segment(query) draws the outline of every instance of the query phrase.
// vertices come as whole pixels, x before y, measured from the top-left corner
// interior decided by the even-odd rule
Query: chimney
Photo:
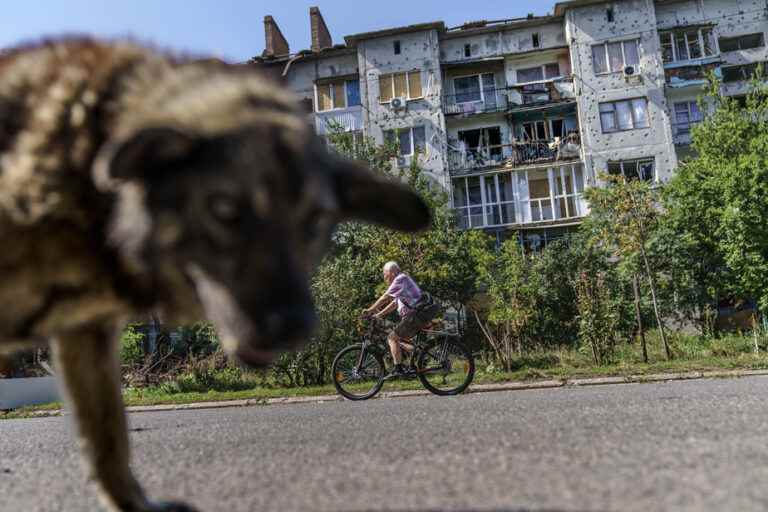
[[[288,55],[289,53],[289,46],[279,27],[273,17],[269,15],[264,17],[265,39],[265,49],[263,55],[266,57],[272,57]]]
[[[312,41],[311,48],[313,52],[318,52],[322,49],[332,47],[332,40],[328,28],[318,7],[310,7],[311,37]]]

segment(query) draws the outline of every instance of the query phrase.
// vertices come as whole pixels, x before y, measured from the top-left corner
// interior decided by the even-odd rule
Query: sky
[[[555,0],[389,0],[385,1],[308,0],[6,0],[0,20],[0,47],[7,47],[62,34],[87,34],[105,37],[130,37],[163,48],[199,55],[211,55],[235,62],[241,62],[261,53],[264,47],[263,19],[268,13],[274,17],[289,43],[292,52],[310,47],[309,6],[319,6],[335,44],[343,42],[343,36],[368,31],[430,21],[444,21],[449,27],[476,20],[494,20],[526,16],[529,12],[541,16],[552,10]]]

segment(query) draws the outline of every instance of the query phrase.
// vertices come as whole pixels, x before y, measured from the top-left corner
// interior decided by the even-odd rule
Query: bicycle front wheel
[[[377,395],[383,384],[385,366],[382,357],[368,349],[363,349],[362,345],[352,345],[341,350],[334,359],[332,366],[333,383],[338,393],[350,400],[365,400]]]
[[[475,363],[471,352],[459,341],[450,337],[446,337],[431,344],[420,353],[417,364],[417,375],[423,386],[432,393],[443,396],[456,395],[461,393],[469,386],[473,379],[475,370]]]

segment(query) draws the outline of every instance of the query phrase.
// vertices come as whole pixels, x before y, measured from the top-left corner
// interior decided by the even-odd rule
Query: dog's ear
[[[141,180],[150,179],[172,170],[193,153],[200,143],[200,139],[171,127],[150,127],[138,131],[130,136],[118,141],[109,143],[100,151],[94,164],[93,174],[95,183],[102,188],[108,188],[113,183],[129,180]]]
[[[418,231],[428,227],[431,219],[429,208],[417,194],[401,183],[378,176],[358,163],[331,155],[331,173],[343,220],[361,220],[403,231]]]

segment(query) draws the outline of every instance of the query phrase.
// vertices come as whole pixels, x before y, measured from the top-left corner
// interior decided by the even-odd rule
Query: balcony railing
[[[493,145],[481,148],[456,149],[451,147],[448,152],[448,168],[454,174],[460,174],[484,170],[497,167],[506,167],[510,168],[549,162],[571,160],[580,158],[580,141],[578,135],[573,134],[563,139],[556,139],[549,141],[539,141],[517,142],[511,144]]]
[[[478,89],[451,95],[444,95],[443,100],[443,110],[446,115],[457,115],[462,114],[466,115],[506,111],[508,104],[508,99],[506,89]]]

